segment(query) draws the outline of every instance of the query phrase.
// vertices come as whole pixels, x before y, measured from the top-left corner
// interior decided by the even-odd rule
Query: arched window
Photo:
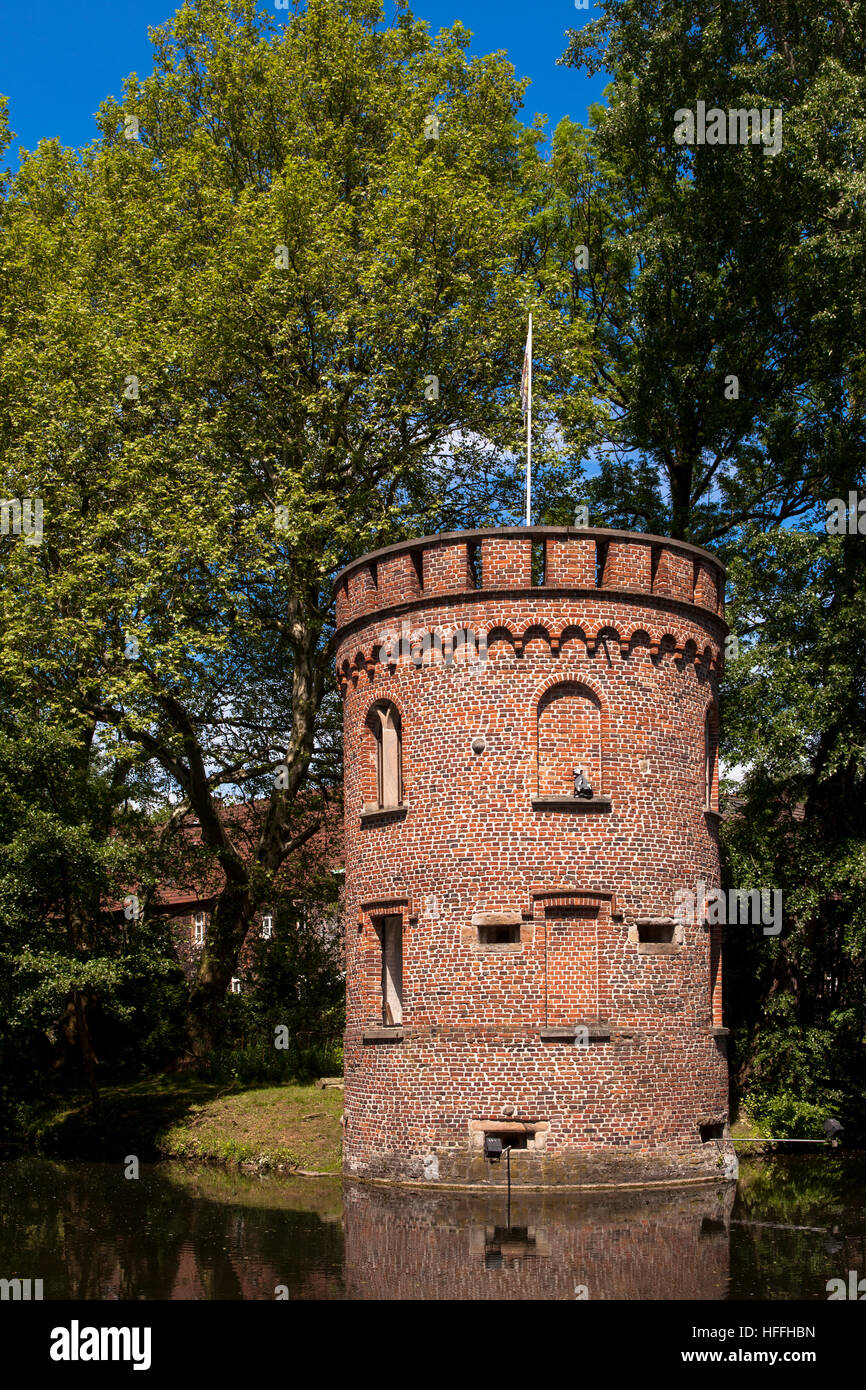
[[[567,796],[573,794],[575,769],[581,768],[596,796],[603,794],[602,769],[601,711],[599,699],[588,687],[576,682],[564,682],[546,691],[539,702],[537,712],[537,795],[542,796]]]
[[[705,718],[704,731],[704,809],[718,811],[718,724],[715,706],[710,704]]]
[[[368,717],[367,724],[373,739],[375,751],[376,807],[383,809],[403,805],[402,754],[402,734],[400,716],[395,706],[389,703],[381,703],[373,706]]]

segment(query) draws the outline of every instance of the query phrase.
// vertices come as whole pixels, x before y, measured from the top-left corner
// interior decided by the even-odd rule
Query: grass
[[[193,1105],[182,1122],[170,1126],[160,1136],[160,1152],[165,1156],[293,1171],[339,1172],[341,1159],[340,1118],[343,1107],[342,1090],[318,1090],[313,1086],[292,1084],[218,1095],[206,1103]]]
[[[279,1171],[340,1171],[342,1090],[319,1090],[312,1084],[249,1085],[211,1081],[188,1075],[158,1075],[130,1083],[106,1084],[101,1091],[101,1113],[95,1116],[85,1095],[50,1101],[31,1118],[26,1137],[29,1146],[62,1158],[98,1158],[120,1161],[132,1153],[141,1159],[176,1158]]]

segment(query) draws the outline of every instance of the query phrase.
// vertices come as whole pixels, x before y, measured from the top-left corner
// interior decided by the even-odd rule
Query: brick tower
[[[526,527],[439,535],[393,546],[353,562],[337,576],[337,668],[344,699],[347,977],[344,1167],[347,1175],[436,1184],[499,1183],[545,1185],[672,1180],[731,1174],[725,1048],[721,1011],[721,928],[705,925],[700,886],[718,884],[717,701],[725,632],[722,565],[707,551],[668,539],[619,531]],[[696,905],[685,921],[677,889],[691,890]]]

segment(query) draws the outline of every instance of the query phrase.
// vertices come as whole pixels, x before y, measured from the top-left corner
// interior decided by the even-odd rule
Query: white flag
[[[521,384],[521,408],[524,415],[528,414],[530,407],[531,377],[532,337],[531,317],[530,321],[524,357]]]

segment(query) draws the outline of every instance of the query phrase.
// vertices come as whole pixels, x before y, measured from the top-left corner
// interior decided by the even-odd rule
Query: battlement
[[[603,591],[624,594],[644,594],[690,605],[723,618],[725,568],[715,556],[700,547],[663,537],[612,529],[560,527],[518,527],[450,533],[407,541],[364,556],[344,568],[335,579],[337,629],[383,610],[445,596],[516,591]]]

